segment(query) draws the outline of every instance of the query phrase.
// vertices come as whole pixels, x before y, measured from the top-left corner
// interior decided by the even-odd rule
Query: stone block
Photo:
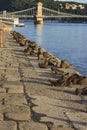
[[[7,95],[6,93],[0,93],[0,104],[3,104],[3,102]]]
[[[24,113],[6,113],[5,116],[8,120],[9,119],[17,121],[29,121],[31,119],[30,112],[26,112]]]
[[[20,77],[17,76],[15,77],[11,75],[12,76],[5,76],[7,77],[7,81],[20,81]]]
[[[18,105],[27,105],[27,102],[24,95],[22,94],[8,94],[8,96],[6,96],[5,100],[4,98],[4,103],[7,104],[12,104],[15,105],[13,104]]]
[[[13,121],[0,121],[0,130],[17,130],[17,124]]]
[[[30,111],[30,108],[28,106],[24,106],[14,105],[16,104],[12,105],[11,104],[7,105],[0,105],[0,113],[7,113],[5,112],[10,113],[10,112],[13,113],[26,113]]]
[[[19,75],[18,69],[14,70],[16,69],[6,69],[6,74],[9,75],[13,75],[11,74],[18,75]]]
[[[26,122],[21,122],[23,123],[19,123],[19,129],[22,130],[48,130],[47,126],[44,124],[33,122],[28,122],[30,123]]]
[[[66,114],[72,123],[75,128],[77,128],[77,130],[87,130],[87,113],[83,112],[66,112]]]
[[[3,88],[10,88],[11,86],[11,89],[13,85],[14,87],[17,86],[22,86],[22,83],[19,81],[7,81],[7,82],[3,84]]]
[[[0,113],[0,120],[1,122],[4,118],[3,119],[3,115],[4,114]]]
[[[10,84],[2,86],[8,90],[8,93],[24,93],[23,89],[23,85],[15,85],[17,84],[11,85]]]
[[[2,88],[0,88],[0,93],[6,93],[6,89]]]
[[[8,93],[24,93],[22,88],[20,89],[19,87],[18,89],[14,88],[10,88],[9,90],[8,88]]]
[[[67,126],[63,125],[63,127],[61,124],[60,126],[56,126],[51,128],[51,130],[75,130],[69,126]]]

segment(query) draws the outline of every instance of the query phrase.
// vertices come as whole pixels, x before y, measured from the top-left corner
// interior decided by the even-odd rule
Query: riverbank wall
[[[46,58],[48,60],[48,64],[52,66],[57,67],[64,69],[73,69],[73,65],[69,64],[66,60],[63,60],[63,61],[57,58],[50,53],[48,52],[44,49],[39,46],[35,41],[30,41],[32,40],[28,39],[21,34],[15,31],[12,31],[13,38],[17,41],[20,46],[25,46],[24,52],[30,54],[28,55],[37,56],[39,61],[40,59],[43,63]]]

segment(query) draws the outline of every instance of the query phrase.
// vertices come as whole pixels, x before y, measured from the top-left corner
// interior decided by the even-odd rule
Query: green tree
[[[11,7],[11,10],[14,11],[25,9],[35,6],[36,2],[35,0],[20,0],[22,1],[18,0],[14,0],[10,3]]]
[[[5,10],[9,10],[10,8],[10,4],[11,0],[0,0],[0,9],[1,11]]]

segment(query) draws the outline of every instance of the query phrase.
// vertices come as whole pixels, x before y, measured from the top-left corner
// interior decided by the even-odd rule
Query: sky
[[[60,1],[75,1],[76,2],[87,3],[87,0],[58,0]],[[56,1],[57,1],[57,0],[56,0]]]

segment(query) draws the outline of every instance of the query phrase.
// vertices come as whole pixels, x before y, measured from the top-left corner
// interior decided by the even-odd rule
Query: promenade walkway
[[[38,62],[37,57],[31,56],[28,55],[30,54],[24,54],[24,47],[20,47],[18,43],[13,39],[12,35],[7,32],[9,31],[5,31],[5,44],[4,48],[0,48],[0,130],[87,130],[87,97],[85,96],[76,96],[74,91],[77,86],[71,86],[71,88],[65,87],[52,87],[48,81],[48,79],[53,79],[55,76],[51,71],[50,69],[42,69],[38,68]],[[81,87],[83,86],[78,86]]]
[[[8,32],[5,32],[5,44],[4,48],[0,48],[0,130],[36,130],[47,130],[47,128],[45,125],[41,124],[33,123],[35,122],[31,121],[31,116],[29,102],[27,101],[27,97],[24,84],[23,85],[22,72],[21,68],[23,64],[24,67],[24,61],[26,65],[26,57],[23,57],[21,53],[22,50],[11,37]],[[21,55],[20,58],[17,56],[20,54]],[[19,52],[19,53],[18,55],[17,52]]]

